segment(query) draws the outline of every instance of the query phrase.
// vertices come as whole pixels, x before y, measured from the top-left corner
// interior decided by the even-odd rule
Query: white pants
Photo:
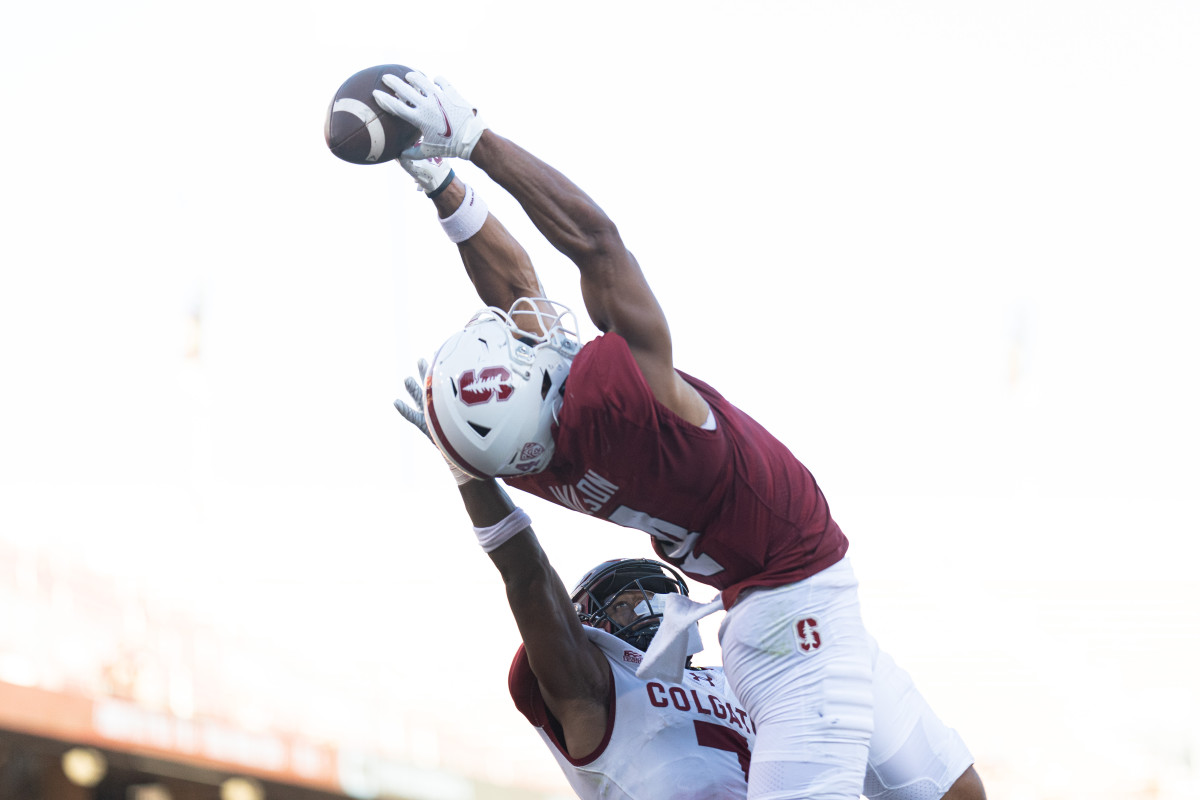
[[[727,615],[719,632],[727,681],[756,725],[756,740],[750,770],[748,800],[856,800],[863,792],[875,800],[937,800],[973,761],[961,738],[938,719],[906,674],[879,648],[862,623],[857,594],[857,581],[848,560],[843,561],[797,584],[753,591],[741,597]]]

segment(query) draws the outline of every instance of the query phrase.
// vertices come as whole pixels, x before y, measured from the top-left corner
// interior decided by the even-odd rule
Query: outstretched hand
[[[376,101],[384,110],[409,122],[421,132],[422,138],[417,144],[405,151],[405,155],[412,159],[423,159],[438,156],[468,159],[476,144],[487,126],[477,114],[477,109],[467,101],[442,77],[432,80],[420,72],[413,71],[404,76],[384,75],[381,80],[394,94],[379,90],[372,92]]]
[[[412,405],[401,399],[394,400],[393,404],[397,411],[411,424],[423,433],[433,443],[425,418],[424,397],[423,386],[428,368],[428,363],[423,357],[417,364],[420,382],[410,376],[405,379],[405,387],[412,399]],[[446,462],[456,482],[460,486],[477,479],[464,472],[446,458],[439,447],[438,451]]]
[[[455,176],[453,171],[448,162],[438,157],[426,159],[414,159],[402,154],[396,160],[400,165],[415,181],[418,189],[424,191],[428,196],[433,197],[437,195],[449,185]]]
[[[394,400],[394,406],[401,415],[432,441],[425,419],[424,404],[424,394],[421,386],[425,379],[429,363],[422,357],[417,363],[421,384],[411,376],[405,378],[405,388],[413,399],[412,405],[400,399]]]

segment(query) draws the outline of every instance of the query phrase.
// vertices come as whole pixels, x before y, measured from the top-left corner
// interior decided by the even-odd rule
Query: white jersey
[[[746,796],[750,754],[755,738],[755,726],[727,689],[722,668],[687,670],[681,683],[639,679],[635,673],[643,654],[611,634],[595,628],[584,628],[587,635],[606,655],[612,677],[611,709],[606,734],[596,751],[581,759],[571,759],[565,751],[559,725],[546,708],[522,647],[518,650],[510,672],[509,685],[516,706],[539,731],[578,796],[584,800],[735,800]]]

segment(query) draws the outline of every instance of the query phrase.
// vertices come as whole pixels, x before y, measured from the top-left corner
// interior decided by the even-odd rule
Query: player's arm
[[[626,248],[615,224],[589,196],[557,170],[514,143],[486,129],[471,153],[471,160],[518,200],[537,228],[553,246],[574,262],[580,271],[581,289],[589,315],[600,330],[616,332],[625,338],[651,390],[660,401],[690,421],[701,425],[708,413],[697,393],[674,371],[672,343],[666,317],[633,254]]]
[[[485,304],[507,311],[518,298],[525,297],[540,297],[545,294],[527,252],[495,216],[488,212],[483,225],[478,232],[457,244],[462,262],[478,294]],[[466,197],[467,187],[456,177],[432,200],[441,220],[448,218],[460,209]]]
[[[602,652],[588,640],[566,589],[553,568],[530,527],[526,527],[488,553],[505,582],[510,607],[524,643],[526,655],[548,709],[561,724],[567,750],[574,757],[582,757],[594,751],[600,744],[606,730],[609,705],[610,668]],[[503,521],[514,509],[507,495],[495,480],[473,480],[460,485],[459,490],[472,523],[478,528],[487,528]]]
[[[410,122],[422,132],[421,144],[407,152],[409,159],[442,156],[469,158],[517,199],[541,233],[580,268],[582,294],[590,317],[600,330],[616,332],[625,338],[652,392],[660,402],[695,424],[703,424],[708,412],[703,400],[674,370],[671,338],[666,319],[634,256],[627,250],[613,222],[586,194],[552,167],[521,148],[487,129],[473,107],[442,79],[435,82],[415,71],[405,76],[383,76],[383,81],[395,94],[377,90],[373,96],[382,108]]]
[[[547,708],[561,724],[566,745],[572,756],[581,757],[594,751],[606,732],[609,704],[610,668],[604,654],[587,639],[571,599],[536,538],[523,512],[515,514],[509,497],[495,480],[476,480],[449,465],[481,543],[503,578],[509,603],[525,646],[525,654]],[[413,403],[396,400],[393,406],[411,424],[430,438],[425,418],[423,385],[427,367],[423,359],[417,364],[421,382],[409,376],[404,383]]]
[[[540,282],[526,251],[486,207],[481,198],[455,175],[448,159],[415,159],[403,155],[396,160],[431,200],[450,239],[457,244],[462,261],[469,277],[485,304],[507,311],[518,298],[543,296]]]

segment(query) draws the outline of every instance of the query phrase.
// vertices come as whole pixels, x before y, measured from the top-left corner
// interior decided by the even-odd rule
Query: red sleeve
[[[610,669],[609,680],[609,711],[606,731],[602,740],[594,751],[581,759],[571,758],[566,748],[559,723],[546,707],[537,681],[528,662],[523,643],[518,649],[511,664],[508,682],[510,694],[516,707],[532,725],[541,729],[547,734],[564,757],[575,766],[583,766],[593,761],[603,753],[611,739],[615,721],[616,703],[615,679]]]
[[[508,682],[510,694],[516,707],[534,727],[547,727],[550,715],[542,697],[538,682],[529,664],[523,644],[518,647],[510,668]]]

